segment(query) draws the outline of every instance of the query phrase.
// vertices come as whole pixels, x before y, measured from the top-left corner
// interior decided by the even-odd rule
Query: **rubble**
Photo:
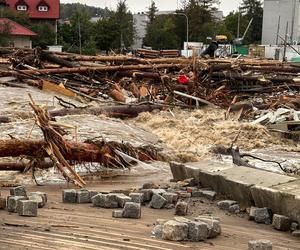
[[[142,203],[144,199],[143,198],[143,194],[141,193],[130,193],[129,196],[131,199],[131,201],[137,203],[141,204]]]
[[[276,229],[282,231],[289,231],[291,227],[291,222],[290,218],[287,217],[282,215],[275,214],[273,215],[273,219],[272,226]]]
[[[232,200],[222,200],[224,201],[219,201],[217,204],[218,207],[223,210],[229,210],[230,207],[237,204],[237,202]]]
[[[270,224],[271,224],[271,218],[268,208],[254,208],[253,207],[254,211],[253,213],[255,222],[259,223]]]
[[[140,204],[133,202],[126,202],[124,207],[123,210],[123,215],[122,213],[123,218],[125,218],[140,219],[141,217],[141,204]]]
[[[38,202],[30,200],[18,200],[17,208],[16,212],[17,211],[20,216],[35,217],[37,217],[38,209]]]
[[[272,245],[271,241],[267,240],[253,240],[248,242],[248,250],[272,250]]]
[[[22,200],[28,200],[28,198],[24,196],[10,196],[8,197],[7,198],[7,211],[10,212],[17,213],[17,210],[18,202]]]
[[[24,186],[17,186],[19,187],[11,188],[10,191],[10,195],[15,196],[24,196],[26,197],[27,195],[26,190]]]
[[[150,205],[151,208],[160,209],[164,207],[167,203],[167,201],[164,197],[157,193],[154,193],[151,200]]]
[[[172,220],[170,220],[163,225],[162,235],[162,239],[166,240],[175,241],[182,241],[187,240],[188,236],[188,230],[189,228],[187,224],[186,223],[182,223]]]
[[[179,201],[179,203],[178,201],[175,207],[175,215],[182,216],[186,216],[188,212],[189,203],[188,205],[188,203],[183,201]]]

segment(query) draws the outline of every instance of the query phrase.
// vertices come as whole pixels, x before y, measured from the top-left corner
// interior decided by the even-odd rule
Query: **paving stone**
[[[76,202],[80,204],[89,203],[90,203],[91,198],[90,196],[90,192],[87,190],[83,189],[81,190],[77,190],[76,195]]]
[[[163,195],[161,194],[166,193],[166,190],[162,189],[152,189],[152,193],[155,194]]]
[[[228,210],[230,213],[235,213],[236,214],[240,212],[240,206],[237,204],[230,206]]]
[[[142,187],[142,189],[157,189],[158,187],[159,186],[153,183],[154,182],[150,182],[148,183],[144,183]]]
[[[254,220],[255,218],[255,210],[258,208],[256,207],[252,206],[250,207],[249,216],[249,220]]]
[[[295,231],[299,229],[300,229],[299,224],[296,222],[294,222],[292,223],[291,224],[290,230],[292,231]]]
[[[187,202],[181,201],[177,202],[177,203],[175,207],[175,215],[182,216],[186,216],[188,212],[188,206],[189,206]]]
[[[38,203],[39,202],[28,200],[18,200],[17,209],[18,214],[21,216],[33,217],[37,217]]]
[[[141,218],[141,204],[132,202],[126,202],[126,203],[123,209],[123,217],[126,218],[130,218],[137,219]]]
[[[164,207],[167,203],[167,200],[160,195],[156,193],[154,193],[151,200],[150,205],[151,208],[160,209]]]
[[[162,237],[164,240],[177,241],[183,241],[187,239],[188,237],[188,225],[185,223],[181,223],[174,220],[170,220],[163,225]]]
[[[156,238],[160,238],[160,239],[162,238],[163,230],[163,225],[155,225],[152,231],[152,235],[156,237]]]
[[[272,250],[272,245],[271,241],[267,240],[253,240],[248,242],[248,250]]]
[[[273,219],[272,226],[276,229],[282,231],[289,231],[291,227],[291,222],[290,218],[282,215],[276,214],[273,215]]]
[[[24,196],[26,197],[27,195],[26,190],[24,186],[20,186],[12,188],[10,190],[10,195],[13,196]]]
[[[122,193],[118,194],[116,194],[116,199],[118,203],[118,206],[122,208],[125,206],[126,202],[130,202],[132,201],[131,197],[128,196]]]
[[[6,207],[6,199],[5,198],[1,198],[0,196],[0,209],[5,209]]]
[[[17,211],[17,207],[19,199],[20,200],[28,200],[28,197],[22,196],[9,196],[7,199],[7,208],[8,212],[11,212],[16,213]]]
[[[30,201],[34,201],[37,202],[39,208],[41,208],[45,206],[45,204],[42,196],[37,194],[30,194],[29,193],[28,198]]]
[[[46,206],[45,205],[48,201],[48,197],[47,193],[38,191],[36,192],[32,192],[28,194],[31,195],[37,195],[41,196],[43,200],[43,204],[40,205]]]
[[[76,203],[77,196],[76,191],[75,189],[66,189],[68,190],[63,190],[62,193],[62,199],[63,203]]]
[[[214,238],[221,234],[221,229],[220,222],[219,220],[207,218],[199,216],[199,217],[196,218],[195,221],[198,221],[206,223],[208,227],[208,238]]]
[[[192,197],[202,197],[206,198],[210,200],[214,200],[216,197],[217,193],[215,191],[207,190],[200,190],[202,189],[195,191],[192,193]]]
[[[129,196],[129,195],[132,191],[133,190],[127,189],[126,190],[122,189],[121,190],[119,189],[115,190],[112,190],[110,193],[124,194],[125,196]]]
[[[129,196],[130,197],[132,202],[139,203],[140,205],[143,201],[143,194],[141,193],[130,193]]]
[[[254,211],[254,218],[255,222],[259,223],[270,224],[271,224],[271,218],[269,213],[268,208],[256,208]]]
[[[89,204],[90,203],[92,203],[92,197],[93,197],[99,194],[100,192],[93,190],[89,190],[90,196]]]
[[[224,201],[219,201],[217,204],[218,207],[222,210],[228,210],[230,206],[238,204],[238,203],[237,201],[229,200],[222,200]]]
[[[176,204],[176,203],[178,199],[178,195],[175,193],[165,192],[167,193],[163,193],[162,196],[164,198],[167,200],[167,204]]]
[[[296,237],[300,237],[300,230],[296,230],[292,232],[292,236]]]
[[[152,198],[153,193],[152,189],[143,189],[139,191],[143,194],[143,202],[150,202]]]
[[[109,208],[118,208],[119,206],[119,204],[116,197],[119,196],[116,194],[98,194],[92,198],[92,202],[94,207]]]
[[[198,241],[203,241],[207,239],[208,235],[208,225],[205,223],[203,222],[192,221],[188,222],[188,238],[189,240],[197,242]]]
[[[123,210],[116,210],[112,212],[112,217],[117,218],[123,218]]]

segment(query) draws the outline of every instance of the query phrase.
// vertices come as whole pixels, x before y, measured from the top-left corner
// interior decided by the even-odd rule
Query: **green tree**
[[[33,25],[31,26],[31,30],[38,34],[36,35],[38,36],[33,37],[32,41],[33,45],[33,47],[40,47],[44,49],[47,48],[48,45],[52,45],[55,43],[55,39],[56,35],[53,29],[54,28],[47,24],[36,24],[38,25]]]
[[[230,40],[237,38],[238,34],[238,25],[239,19],[240,19],[240,26],[239,37],[243,37],[242,36],[249,22],[247,17],[238,12],[230,12],[225,18],[223,23],[224,23],[225,26],[228,33],[226,34],[228,35]],[[247,41],[247,36],[246,38],[243,42],[243,43],[247,43],[250,41]],[[240,18],[239,18],[239,14],[240,16]]]
[[[5,23],[0,23],[0,46],[7,47],[5,46],[9,46],[12,41],[11,40],[11,28],[9,24],[4,22]]]
[[[157,13],[158,9],[156,6],[155,2],[153,1],[152,1],[150,6],[149,6],[147,14],[148,16],[149,22],[150,24],[154,21],[156,13]]]

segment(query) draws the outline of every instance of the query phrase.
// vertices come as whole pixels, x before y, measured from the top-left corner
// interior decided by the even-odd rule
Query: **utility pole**
[[[238,12],[238,21],[237,34],[237,38],[240,38],[240,24],[241,14],[240,7],[239,5]]]
[[[286,30],[284,44],[284,49],[283,58],[283,62],[286,62],[287,60],[286,55],[287,43],[288,35],[288,31],[289,23],[287,22],[286,26]]]
[[[278,41],[280,29],[281,16],[279,16],[278,21],[277,33],[276,38],[276,45],[278,45]]]
[[[294,28],[295,24],[295,18],[296,4],[296,0],[294,0],[293,8],[292,13],[292,18],[291,29],[290,44],[293,44]]]

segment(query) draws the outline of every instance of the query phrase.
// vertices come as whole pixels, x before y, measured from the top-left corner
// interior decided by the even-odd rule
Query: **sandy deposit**
[[[217,109],[206,108],[194,111],[184,111],[180,110],[168,111],[163,111],[156,114],[144,113],[139,116],[136,120],[138,124],[158,135],[168,146],[174,150],[176,155],[184,162],[189,161],[195,161],[209,157],[211,157],[210,148],[215,145],[220,145],[229,147],[241,128],[241,131],[238,140],[235,144],[243,150],[249,150],[263,148],[279,148],[283,150],[299,151],[300,149],[294,141],[290,140],[284,139],[278,134],[270,133],[264,126],[258,125],[252,125],[246,122],[240,123],[233,117],[228,120],[224,121],[224,110]]]

